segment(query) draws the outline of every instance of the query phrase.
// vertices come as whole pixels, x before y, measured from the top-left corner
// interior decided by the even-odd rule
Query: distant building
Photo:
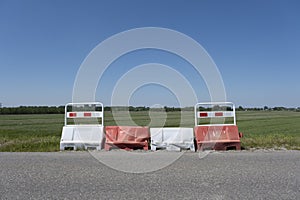
[[[2,108],[2,103],[0,103],[0,108]]]

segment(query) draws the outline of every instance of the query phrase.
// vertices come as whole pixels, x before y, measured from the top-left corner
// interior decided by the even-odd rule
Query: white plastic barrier
[[[103,104],[98,102],[89,102],[87,103],[70,103],[65,106],[65,124],[62,131],[62,135],[60,143],[60,150],[64,150],[67,148],[71,148],[77,150],[78,148],[85,149],[91,148],[99,150],[103,148],[104,139],[103,122],[104,121],[103,116]],[[76,107],[81,111],[67,111],[71,107]],[[68,119],[73,119],[73,124],[69,124]],[[84,120],[89,120],[89,124],[85,121],[79,121],[83,119]],[[86,108],[90,108],[89,110],[85,110]],[[101,109],[101,111],[97,111],[97,109]]]
[[[193,128],[183,128],[179,127],[177,128],[150,128],[151,140],[151,150],[162,149],[164,149],[172,151],[179,151],[183,149],[190,149],[191,151],[195,151],[194,138]]]

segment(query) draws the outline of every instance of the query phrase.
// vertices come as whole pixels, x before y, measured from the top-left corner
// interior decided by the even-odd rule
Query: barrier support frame
[[[230,102],[200,102],[202,103],[197,103],[194,107],[194,114],[195,122],[195,126],[221,126],[232,125],[236,125],[236,116],[235,107],[234,103]],[[203,124],[205,125],[198,124],[198,119],[202,119],[198,117],[198,109],[200,105],[213,105],[211,106],[218,105],[231,105],[233,110],[234,111],[229,111],[233,113],[233,124]],[[211,111],[214,112],[225,112],[223,111]]]
[[[104,107],[102,103],[100,102],[82,102],[78,103],[67,103],[65,106],[65,113],[64,122],[64,126],[90,126],[95,124],[82,125],[72,124],[73,125],[68,125],[67,119],[71,117],[68,117],[68,113],[69,113],[67,110],[68,106],[79,105],[90,105],[94,104],[96,105],[96,104],[101,106],[101,111],[86,111],[91,113],[96,112],[101,113],[101,125],[98,124],[98,126],[100,126],[104,127]],[[75,110],[74,112],[76,112]]]

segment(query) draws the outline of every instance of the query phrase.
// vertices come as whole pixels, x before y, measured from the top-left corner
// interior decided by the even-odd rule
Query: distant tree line
[[[65,106],[20,106],[18,107],[4,107],[0,108],[0,114],[64,114],[65,110]],[[147,111],[151,110],[152,111],[164,111],[168,112],[183,111],[193,111],[195,107],[186,107],[182,108],[174,107],[168,107],[166,106],[162,108],[153,108],[142,106],[135,107],[133,106],[112,106],[114,107],[106,106],[108,107],[104,107],[104,111],[128,111],[132,112]],[[300,112],[300,107],[296,108],[276,107],[270,108],[266,106],[262,108],[244,108],[240,106],[235,109],[238,111],[272,111],[293,111]],[[200,107],[199,111],[200,110],[207,110],[205,111],[214,110],[230,110],[230,108],[206,108]]]
[[[235,109],[238,111],[293,111],[300,112],[300,107],[294,108],[278,107],[271,107],[265,106],[262,108],[255,107],[253,108],[244,108],[241,106],[240,106]]]
[[[21,106],[17,107],[4,107],[0,108],[0,115],[3,114],[64,114],[65,112],[65,106]],[[71,110],[68,106],[68,111],[72,111]],[[77,111],[80,111],[78,108],[77,109]]]
[[[20,106],[18,107],[4,107],[0,108],[0,114],[62,114],[65,112],[64,107],[64,106],[26,106]]]
[[[107,111],[128,111],[132,112],[145,111],[161,111],[163,110],[167,112],[182,111],[190,111],[194,110],[194,107],[186,107],[182,108],[174,107],[169,107],[165,106],[162,108],[154,108],[143,106],[134,107],[132,106],[126,107],[128,106],[115,106],[111,107],[105,107],[104,110]]]

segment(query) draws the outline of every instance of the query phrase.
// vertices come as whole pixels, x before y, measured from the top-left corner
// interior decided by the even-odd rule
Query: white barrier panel
[[[64,150],[67,148],[71,148],[75,150],[79,148],[83,149],[87,149],[91,148],[99,150],[103,149],[104,140],[103,121],[104,123],[103,114],[103,104],[99,102],[87,102],[83,103],[70,103],[65,106],[65,124],[62,131],[62,135],[60,143],[60,150]],[[82,121],[83,118],[89,121]],[[71,122],[68,121],[71,120]]]
[[[170,150],[175,151],[179,151],[182,149],[190,149],[191,151],[195,151],[194,141],[194,137],[193,128],[182,128],[178,127],[180,128],[150,128],[151,140],[151,150],[162,149]]]
[[[61,140],[60,145],[60,150],[64,150],[67,148],[74,148],[72,149],[76,150],[79,148],[83,149],[94,148],[100,151],[103,146],[104,139],[103,128],[102,126],[64,126],[63,128]]]

